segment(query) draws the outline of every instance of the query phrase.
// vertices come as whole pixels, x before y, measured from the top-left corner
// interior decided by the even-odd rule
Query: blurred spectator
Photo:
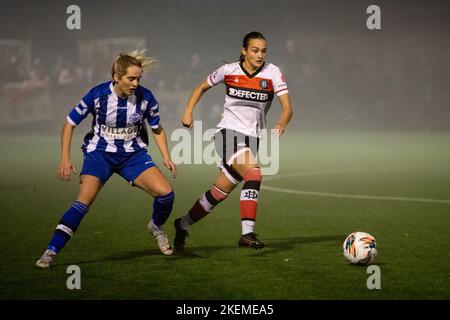
[[[57,81],[58,85],[63,86],[67,86],[73,83],[73,76],[71,71],[69,65],[65,64],[62,64],[59,70]]]
[[[205,77],[206,77],[210,70],[206,70],[205,66],[199,53],[193,53],[191,56],[188,64],[184,71],[183,71],[177,75],[174,85],[174,90],[184,90],[188,89],[197,84]]]
[[[19,82],[23,82],[25,79],[24,65],[21,64],[21,62],[17,56],[13,55],[14,56],[11,56],[5,67],[5,81],[8,82],[18,83]]]
[[[33,61],[31,68],[28,73],[28,78],[26,81],[26,86],[30,88],[38,88],[47,86],[49,82],[49,77],[45,70],[40,58],[36,57]]]

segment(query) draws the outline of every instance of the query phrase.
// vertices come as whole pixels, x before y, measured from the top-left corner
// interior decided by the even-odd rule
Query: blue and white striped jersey
[[[125,98],[118,97],[113,88],[113,82],[109,81],[101,84],[91,89],[72,110],[67,117],[67,121],[74,126],[79,125],[89,114],[93,114],[92,130],[85,136],[82,148],[84,151],[89,152],[96,150],[117,153],[130,152],[134,152],[147,147],[148,143],[148,136],[144,120],[146,119],[152,129],[158,128],[160,119],[159,114],[159,106],[151,91],[141,86],[137,88],[133,95]]]

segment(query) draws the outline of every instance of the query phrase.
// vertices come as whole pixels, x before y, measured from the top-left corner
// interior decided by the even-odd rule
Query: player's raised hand
[[[181,121],[183,126],[187,128],[192,128],[193,119],[192,114],[191,112],[187,111],[183,114]]]
[[[71,161],[70,159],[61,159],[60,164],[59,162],[57,173],[58,173],[58,177],[63,181],[71,181],[71,177],[72,173],[77,173],[76,167],[75,166]]]

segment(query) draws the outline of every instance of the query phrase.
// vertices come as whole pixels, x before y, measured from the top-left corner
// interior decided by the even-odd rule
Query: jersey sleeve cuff
[[[208,85],[211,87],[215,86],[216,85],[212,82],[211,77],[211,75],[208,75],[207,80]]]
[[[280,91],[276,92],[276,95],[279,96],[283,95],[288,93],[288,89],[287,88],[285,89],[281,89]]]
[[[76,126],[78,125],[69,117],[71,116],[67,116],[66,118],[67,122],[71,124],[71,125],[75,127]]]

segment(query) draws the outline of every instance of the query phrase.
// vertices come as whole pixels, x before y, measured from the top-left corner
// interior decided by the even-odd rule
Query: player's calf
[[[227,198],[229,194],[220,189],[214,184],[211,189],[202,194],[199,199],[195,202],[193,206],[186,215],[182,217],[175,220],[174,225],[176,233],[174,244],[176,251],[184,251],[185,239],[188,235],[187,231],[191,225],[199,221],[209,214],[218,204]]]
[[[260,168],[257,167],[250,169],[245,173],[244,178],[245,182],[242,189],[240,199],[240,210],[242,229],[242,235],[253,233],[255,224],[257,210],[257,206],[259,197],[259,193],[262,177]]]
[[[75,232],[78,228],[83,218],[90,208],[85,204],[76,200],[69,209],[65,212],[55,230],[46,250],[40,259],[36,262],[36,266],[42,268],[46,268],[50,267],[53,261],[54,256],[64,247],[71,238]]]
[[[173,191],[163,196],[156,197],[153,204],[153,211],[152,218],[147,226],[148,230],[152,233],[155,238],[159,248],[161,252],[165,255],[169,255],[173,254],[173,248],[171,244],[167,235],[162,228],[165,223],[170,215],[172,211],[174,200],[175,195]]]

